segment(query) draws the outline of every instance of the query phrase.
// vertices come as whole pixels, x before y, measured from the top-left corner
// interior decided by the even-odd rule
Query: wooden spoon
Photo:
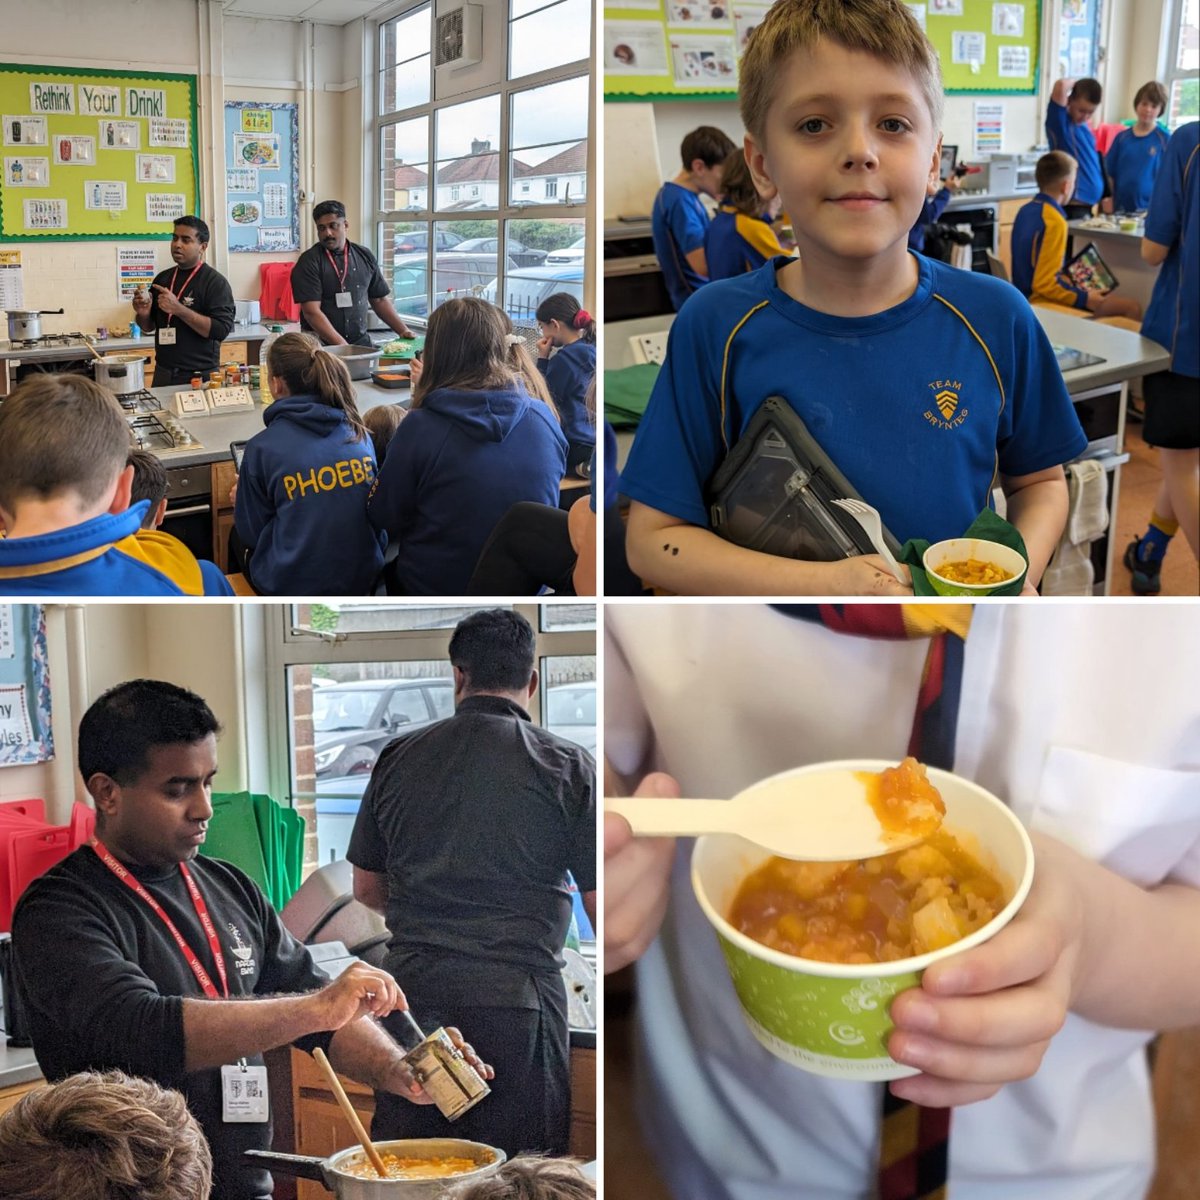
[[[781,857],[812,861],[840,861],[866,859],[898,851],[923,840],[932,831],[926,826],[917,831],[885,831],[869,801],[868,776],[857,763],[856,768],[832,766],[815,770],[803,768],[767,778],[748,787],[729,800],[654,798],[604,798],[605,810],[626,818],[635,836],[695,836],[711,833],[735,834]]]
[[[346,1093],[336,1072],[319,1046],[313,1049],[313,1056],[325,1074],[336,1098],[373,1167],[381,1178],[389,1178],[386,1167],[381,1156],[371,1141]]]

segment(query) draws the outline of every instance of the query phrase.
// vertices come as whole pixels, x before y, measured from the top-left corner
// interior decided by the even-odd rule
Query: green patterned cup
[[[923,955],[881,964],[837,964],[804,959],[775,951],[735,930],[725,919],[742,881],[770,855],[748,841],[730,835],[710,835],[697,839],[692,859],[692,882],[699,903],[716,932],[751,1033],[773,1054],[812,1073],[837,1078],[876,1081],[898,1079],[918,1072],[898,1063],[887,1054],[886,1043],[891,1030],[890,1001],[899,992],[918,985],[925,966],[986,941],[1016,915],[1031,886],[1034,867],[1032,846],[1023,827],[1007,807],[983,788],[943,770],[927,769],[946,804],[945,827],[1001,881],[1010,900],[990,923],[948,947]],[[844,768],[876,772],[894,763],[857,760],[812,765],[787,774]]]

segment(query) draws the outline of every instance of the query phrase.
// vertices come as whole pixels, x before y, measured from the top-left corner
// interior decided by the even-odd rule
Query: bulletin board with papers
[[[299,192],[297,104],[291,103],[225,101],[225,189],[229,250],[234,253],[266,253],[301,249],[297,200]]]
[[[765,18],[770,0],[624,0],[604,8],[603,50],[604,90],[606,100],[736,99],[740,61],[751,33]],[[1042,0],[927,0],[907,5],[938,52],[946,93],[1036,93]]]
[[[44,610],[38,605],[0,604],[0,766],[32,764],[53,759],[54,751],[51,718],[51,701]]]
[[[198,213],[198,177],[196,79],[185,75],[0,63],[0,109],[3,173],[0,179],[0,241],[77,240],[91,238],[170,239],[175,218]]]

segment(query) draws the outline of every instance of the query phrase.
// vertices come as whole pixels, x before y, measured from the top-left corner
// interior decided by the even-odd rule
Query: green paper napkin
[[[997,542],[1017,551],[1028,563],[1028,555],[1022,536],[1014,526],[989,509],[985,509],[960,536]],[[937,596],[922,566],[924,554],[931,544],[927,539],[911,539],[904,544],[898,559],[910,566],[914,591],[917,596]],[[1019,595],[1024,585],[1024,575],[999,587],[989,595],[1001,596]]]
[[[604,401],[606,419],[616,428],[635,428],[644,413],[660,368],[658,364],[648,363],[612,370],[604,370]]]

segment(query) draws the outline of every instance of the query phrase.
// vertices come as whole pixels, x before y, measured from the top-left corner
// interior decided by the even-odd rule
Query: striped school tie
[[[943,604],[874,604],[870,605],[775,605],[777,610],[789,616],[818,623],[841,634],[883,639],[928,638],[929,645],[916,702],[908,753],[927,765],[952,770],[966,636],[972,615],[971,605]],[[879,1200],[946,1200],[950,1119],[951,1109],[926,1108],[895,1097],[885,1087],[877,1181]]]

